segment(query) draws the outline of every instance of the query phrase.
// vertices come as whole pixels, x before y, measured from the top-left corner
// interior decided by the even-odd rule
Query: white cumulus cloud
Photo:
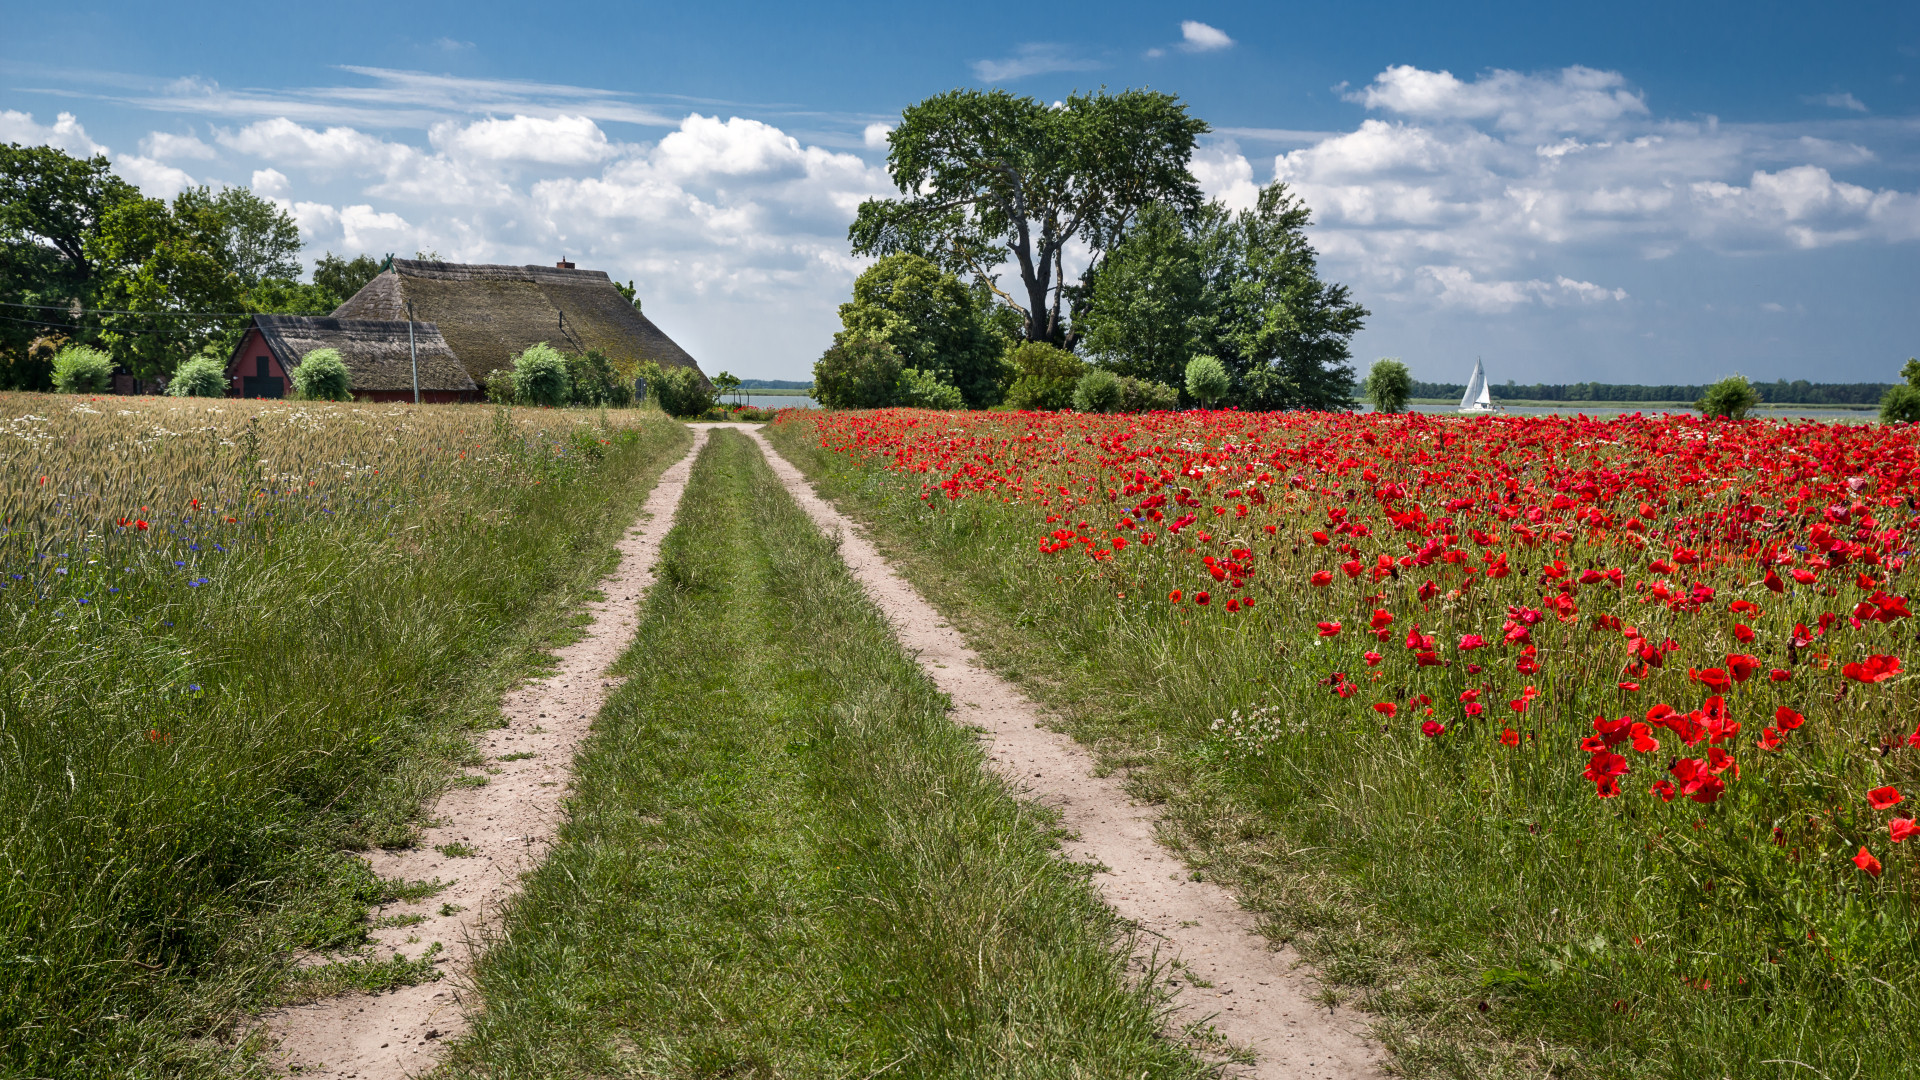
[[[140,141],[142,155],[158,160],[170,161],[183,159],[200,160],[213,160],[219,157],[217,150],[192,134],[181,135],[158,131],[154,131]]]
[[[89,137],[76,117],[72,113],[60,112],[52,125],[41,125],[35,122],[31,114],[13,110],[0,110],[0,143],[16,143],[29,146],[51,146],[78,156],[89,156],[108,153],[108,148]]]
[[[1186,20],[1181,23],[1182,39],[1181,47],[1188,52],[1201,52],[1221,50],[1229,47],[1235,43],[1230,36],[1215,27],[1196,20]]]
[[[867,124],[863,132],[863,142],[866,148],[875,150],[888,148],[889,144],[889,136],[894,129],[893,125],[881,122]]]
[[[113,159],[114,171],[135,185],[147,196],[169,200],[184,190],[199,186],[195,179],[183,170],[148,157],[122,154]]]
[[[447,155],[483,161],[579,165],[601,162],[617,153],[603,130],[589,117],[564,115],[551,118],[518,115],[506,120],[491,118],[464,125],[449,122],[434,126],[429,135],[432,145]]]
[[[1549,74],[1528,74],[1494,69],[1466,83],[1447,71],[1428,71],[1400,64],[1382,71],[1370,85],[1346,97],[1369,107],[1424,120],[1490,121],[1497,130],[1537,132],[1595,132],[1609,129],[1624,118],[1645,116],[1648,111],[1643,96],[1627,87],[1624,75],[1575,65]]]

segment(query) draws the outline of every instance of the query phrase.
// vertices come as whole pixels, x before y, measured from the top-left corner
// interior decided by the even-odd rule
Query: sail
[[[1490,394],[1486,381],[1482,362],[1477,359],[1475,367],[1459,406],[1462,409],[1490,407]]]

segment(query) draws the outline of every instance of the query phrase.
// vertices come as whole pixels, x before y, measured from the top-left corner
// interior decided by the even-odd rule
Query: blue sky
[[[883,126],[914,100],[958,86],[998,86],[1052,100],[1075,88],[1147,86],[1177,94],[1215,128],[1193,165],[1207,192],[1237,206],[1278,175],[1309,199],[1326,274],[1349,285],[1374,314],[1354,346],[1358,363],[1399,355],[1423,378],[1461,380],[1479,355],[1495,380],[1700,382],[1736,370],[1760,379],[1891,380],[1920,337],[1920,4],[1655,4],[1055,4],[1016,9],[915,5],[334,4],[235,10],[229,5],[12,4],[0,50],[0,139],[108,152],[124,175],[163,196],[188,183],[244,184],[283,203],[300,223],[311,255],[433,251],[465,261],[550,262],[560,255],[638,283],[648,312],[704,363],[750,377],[802,377],[829,339],[860,262],[847,253],[844,229],[861,199],[885,193]]]

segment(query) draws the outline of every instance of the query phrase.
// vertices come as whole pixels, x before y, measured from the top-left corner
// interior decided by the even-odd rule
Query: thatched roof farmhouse
[[[291,373],[306,355],[323,347],[336,350],[350,371],[354,396],[375,401],[413,401],[414,361],[417,357],[420,400],[435,402],[473,401],[481,396],[475,384],[433,322],[413,322],[411,352],[408,322],[258,314],[232,355],[227,370],[231,394],[246,398],[282,398],[291,392]]]
[[[596,348],[612,359],[700,369],[694,359],[639,311],[617,290],[605,271],[579,270],[564,261],[554,267],[448,263],[435,261],[396,259],[333,313],[340,320],[407,320],[410,301],[413,319],[433,323],[472,380],[483,384],[489,371],[511,368],[512,358],[530,346],[544,341],[560,351],[579,353]]]

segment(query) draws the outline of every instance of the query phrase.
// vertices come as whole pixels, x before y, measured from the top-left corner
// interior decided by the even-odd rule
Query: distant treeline
[[[764,389],[805,390],[810,389],[812,385],[811,381],[776,380],[754,379],[741,379],[741,389]]]
[[[1530,400],[1563,402],[1694,402],[1708,390],[1706,385],[1659,385],[1586,383],[1517,385],[1511,382],[1490,385],[1491,397],[1496,400]],[[1891,384],[1877,383],[1819,384],[1803,380],[1753,383],[1763,403],[1806,405],[1869,405],[1878,403]],[[1465,384],[1415,382],[1411,394],[1417,398],[1459,399],[1465,392]]]

